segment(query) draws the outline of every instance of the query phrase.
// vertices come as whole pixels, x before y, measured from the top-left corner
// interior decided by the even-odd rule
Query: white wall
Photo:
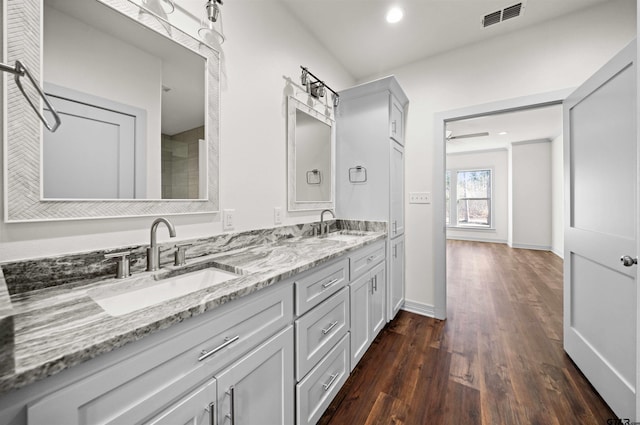
[[[384,75],[394,74],[410,99],[406,133],[406,192],[432,191],[432,167],[436,160],[433,156],[434,143],[444,143],[433,138],[435,113],[491,102],[575,87],[580,84],[636,36],[636,2],[632,0],[608,1],[582,12],[567,16],[511,34],[507,37],[497,38],[451,51],[435,57],[366,78],[362,82]],[[406,203],[406,300],[424,305],[427,309],[434,304],[434,288],[433,209]]]
[[[285,75],[299,82],[300,65],[306,66],[336,90],[342,90],[356,83],[327,50],[301,26],[279,2],[249,1],[231,1],[224,4],[222,10],[227,41],[223,45],[225,60],[226,80],[221,95],[221,141],[220,200],[221,208],[235,208],[235,231],[273,226],[273,208],[280,205],[285,212],[287,203],[286,158],[286,128]],[[0,261],[6,261],[135,244],[148,244],[151,217],[137,218],[69,221],[65,222],[0,224]],[[191,216],[175,216],[170,219],[176,226],[178,240],[223,233],[219,213]],[[284,213],[283,224],[292,224],[317,220],[320,216],[315,212]],[[198,3],[192,13],[199,18],[205,5]],[[168,234],[161,229],[158,240],[164,240]],[[184,29],[192,33],[198,29],[194,27]]]
[[[561,135],[553,140],[551,144],[551,153],[552,205],[552,236],[551,241],[552,251],[563,259],[564,255],[564,177],[563,154],[563,136]]]
[[[512,143],[511,152],[511,199],[512,205],[510,246],[518,248],[550,250],[552,237],[552,211],[551,204],[552,200],[551,177],[551,141],[547,140],[537,141]]]
[[[452,228],[447,229],[447,239],[470,240],[503,243],[507,242],[508,220],[507,210],[508,206],[508,161],[506,148],[496,150],[447,154],[447,169],[493,169],[493,197],[492,208],[494,229],[470,230],[464,230]]]

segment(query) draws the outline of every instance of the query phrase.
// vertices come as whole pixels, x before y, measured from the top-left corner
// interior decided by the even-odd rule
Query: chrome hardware
[[[1,63],[0,64],[0,71],[14,74],[14,79],[16,84],[31,107],[38,116],[45,127],[51,132],[55,132],[61,124],[61,120],[58,113],[49,102],[48,98],[41,88],[36,82],[28,70],[20,61],[15,61],[15,67]],[[46,108],[53,116],[55,123],[51,125],[46,119],[43,113],[40,112],[39,108],[28,95],[22,85],[20,78],[26,76],[37,92],[40,98],[44,103]]]
[[[160,250],[156,242],[156,234],[159,223],[164,223],[168,227],[169,231],[170,237],[176,237],[175,227],[166,219],[161,217],[153,221],[151,226],[150,237],[150,246],[147,250],[147,271],[153,271],[158,270],[160,263]]]
[[[625,267],[630,267],[638,264],[638,258],[633,258],[627,255],[625,255],[621,257],[620,260]]]
[[[174,266],[182,266],[186,265],[186,249],[192,245],[193,244],[179,244],[181,245],[176,245],[176,250],[174,254]]]
[[[322,329],[322,334],[325,335],[331,331],[338,323],[338,321],[333,321],[327,329]]]
[[[393,120],[392,123],[392,134],[396,135],[396,120]]]
[[[349,171],[349,179],[350,183],[363,183],[367,182],[367,169],[364,167],[359,165],[348,169],[350,170]],[[362,177],[359,177],[361,178],[356,177],[361,173]],[[352,177],[352,173],[354,177]]]
[[[131,251],[125,251],[123,252],[113,253],[109,254],[105,254],[105,258],[115,258],[117,263],[116,278],[121,279],[131,276],[130,269],[130,261],[128,257],[131,253]]]
[[[323,284],[322,287],[324,289],[326,289],[338,282],[340,280],[337,278],[330,281]]]
[[[230,398],[230,413],[224,416],[229,419],[231,425],[235,425],[235,390],[234,386],[230,386],[228,392],[227,390],[227,394],[229,394]]]
[[[395,259],[396,257],[397,259],[397,247],[399,246],[395,245],[394,246],[394,255],[393,253]]]
[[[375,255],[372,255],[368,257],[366,261],[368,262],[366,263],[368,263],[372,262],[375,258]]]
[[[396,234],[397,234],[397,220],[394,220],[393,225],[393,233]]]
[[[328,233],[328,231],[326,223],[324,223],[324,213],[329,212],[333,217],[335,220],[335,215],[330,209],[326,209],[321,212],[320,219],[320,224],[319,235],[322,236]]]
[[[221,350],[235,342],[239,339],[239,335],[234,336],[236,337],[229,338],[231,337],[226,337],[224,343],[213,349],[209,351],[203,350],[202,349],[201,354],[198,358],[198,361],[202,361]]]
[[[210,425],[214,425],[218,422],[216,421],[215,408],[215,402],[211,402],[205,409],[205,411],[209,413],[209,417],[210,421],[209,420]]]
[[[377,293],[378,288],[377,287],[377,275],[373,277],[373,281],[374,289]]]
[[[339,373],[334,373],[336,374],[331,375],[329,382],[325,383],[323,386],[324,391],[327,391],[332,385],[336,379],[339,375]]]
[[[371,294],[374,294],[375,290],[374,292],[374,278],[372,278],[370,279],[371,285]]]

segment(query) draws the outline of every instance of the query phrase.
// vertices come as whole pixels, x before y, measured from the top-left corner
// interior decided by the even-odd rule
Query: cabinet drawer
[[[176,330],[170,328],[168,336],[156,345],[146,346],[138,353],[55,392],[28,407],[29,424],[109,424],[138,423],[155,415],[238,357],[289,324],[293,318],[292,284],[288,283],[222,306],[219,313],[210,315],[205,319],[197,317],[175,326]],[[211,354],[203,359],[203,351]]]
[[[326,355],[340,338],[347,333],[349,326],[349,288],[343,288],[340,292],[306,314],[295,322],[296,340],[296,379],[300,380],[311,370],[320,359]]]
[[[349,334],[347,333],[330,352],[305,378],[305,379],[296,385],[297,406],[296,411],[297,421],[297,425],[315,424],[321,416],[347,379],[349,374]]]
[[[345,257],[337,261],[312,272],[295,280],[296,298],[296,314],[300,316],[344,287],[348,281],[348,269],[349,259]]]
[[[385,242],[381,241],[373,245],[364,248],[351,255],[350,260],[350,280],[353,281],[376,264],[385,258]]]

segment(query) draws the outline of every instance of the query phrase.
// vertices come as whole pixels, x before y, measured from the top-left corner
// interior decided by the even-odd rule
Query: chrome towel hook
[[[15,61],[15,67],[1,63],[0,64],[0,71],[14,74],[14,79],[18,87],[29,104],[36,113],[46,128],[54,133],[61,124],[60,116],[50,103],[47,97],[40,86],[37,83],[28,70],[20,61]],[[46,107],[52,114],[55,122],[50,124],[39,109],[27,95],[20,79],[22,76],[26,76],[38,92]]]

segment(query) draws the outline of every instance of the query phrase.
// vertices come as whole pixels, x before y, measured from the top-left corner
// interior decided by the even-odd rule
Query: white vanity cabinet
[[[391,317],[394,317],[403,305],[405,296],[405,288],[404,284],[405,278],[405,236],[403,235],[397,238],[396,238],[391,241],[390,255],[390,275],[391,277],[387,287],[388,287],[389,294]]]
[[[260,382],[259,373],[248,368],[249,360],[236,360],[248,351],[250,359],[267,356],[272,345],[261,343],[291,324],[293,319],[292,282],[284,282],[265,290],[226,304],[211,312],[178,324],[135,343],[113,351],[67,371],[69,376],[81,369],[91,372],[80,378],[67,378],[69,382],[52,392],[46,390],[47,384],[64,379],[61,373],[56,380],[36,383],[27,390],[37,392],[38,384],[44,387],[43,396],[35,396],[26,409],[28,425],[134,424],[147,422],[166,423],[171,418],[185,418],[201,423],[208,423],[210,406],[216,399],[212,377],[218,380],[217,399],[229,388],[229,377],[244,375]],[[278,373],[278,379],[289,381],[280,387],[289,391],[286,395],[288,418],[293,419],[293,337],[290,326],[277,341],[289,338],[288,346],[271,361],[268,373]],[[261,392],[242,396],[242,404],[261,405],[268,398],[270,404],[284,403],[284,395],[275,391]],[[280,370],[270,370],[278,360],[281,365]],[[249,401],[249,397],[261,397],[255,400]],[[239,388],[247,388],[242,383]]]
[[[296,377],[296,411],[297,425],[315,424],[349,376],[349,345],[350,307],[348,286],[351,260],[347,255],[295,278],[297,319],[295,325],[296,357],[295,361]]]
[[[336,115],[336,211],[339,216],[354,219],[386,221],[388,225],[388,236],[390,241],[403,235],[405,230],[404,209],[404,175],[405,113],[409,100],[395,78],[391,76],[353,87],[340,92],[340,101]],[[397,310],[392,309],[391,293],[387,293],[385,314],[387,322],[394,317]],[[391,266],[387,264],[387,280],[391,286],[404,286],[404,280],[392,283],[392,279],[404,278],[404,273],[390,276]],[[391,256],[387,251],[386,256],[389,262]]]
[[[218,424],[247,425],[263,424],[268,425],[294,425],[294,394],[293,363],[294,359],[293,348],[293,331],[291,325],[284,330],[215,376],[218,382]]]
[[[353,370],[373,341],[375,337],[384,326],[386,322],[385,307],[386,271],[385,262],[380,262],[350,284],[351,344],[351,362],[350,369]]]

